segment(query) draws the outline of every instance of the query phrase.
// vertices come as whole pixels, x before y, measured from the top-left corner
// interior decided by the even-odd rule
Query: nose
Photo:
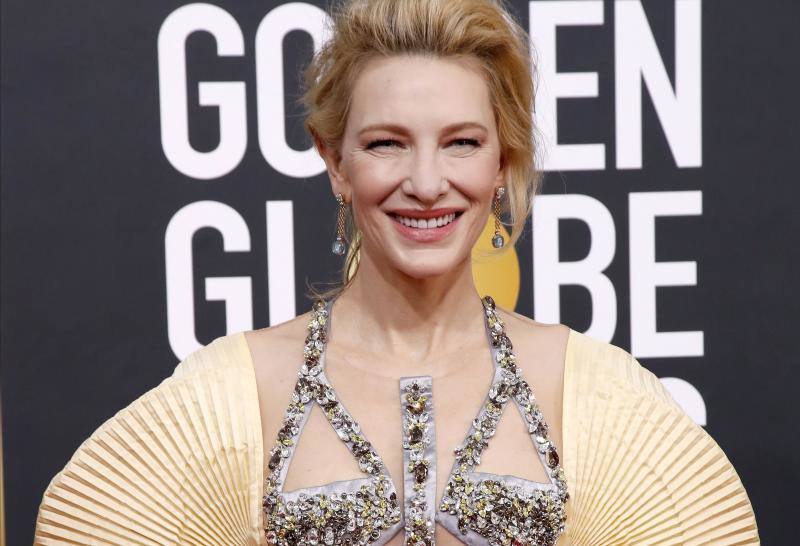
[[[449,182],[436,153],[421,150],[410,157],[410,166],[408,170],[408,176],[402,184],[402,190],[408,195],[415,198],[424,204],[431,205],[437,202],[449,189]]]

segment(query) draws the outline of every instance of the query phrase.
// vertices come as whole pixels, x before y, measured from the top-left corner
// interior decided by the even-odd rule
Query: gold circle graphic
[[[520,270],[518,256],[515,248],[508,248],[500,252],[492,247],[491,240],[494,234],[494,221],[491,215],[487,221],[479,238],[472,250],[472,270],[477,290],[481,296],[491,295],[498,305],[509,310],[515,310],[518,299],[520,286]],[[501,233],[508,242],[509,235],[505,227],[501,226]]]

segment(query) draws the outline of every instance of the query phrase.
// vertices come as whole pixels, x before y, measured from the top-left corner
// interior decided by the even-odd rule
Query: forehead
[[[361,69],[354,83],[348,120],[348,129],[376,123],[393,123],[420,128],[432,128],[465,121],[477,121],[493,127],[493,115],[489,89],[480,70],[479,60],[468,58],[445,58],[415,55],[369,59]]]

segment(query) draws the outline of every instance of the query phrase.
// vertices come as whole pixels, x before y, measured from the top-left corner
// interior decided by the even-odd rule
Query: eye
[[[451,141],[449,144],[459,146],[469,146],[478,147],[479,143],[476,139],[468,138],[459,138]]]
[[[399,143],[395,140],[391,139],[378,139],[372,141],[367,144],[366,149],[372,149],[380,147],[391,147]]]

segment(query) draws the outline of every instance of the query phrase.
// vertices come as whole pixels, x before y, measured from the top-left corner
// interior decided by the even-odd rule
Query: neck
[[[359,350],[387,357],[397,356],[399,361],[421,362],[459,350],[472,342],[486,344],[482,303],[474,284],[470,258],[442,275],[421,279],[410,277],[396,270],[378,264],[363,253],[358,271],[350,286],[337,300],[334,306],[334,328],[340,336],[339,341],[344,339],[357,340]]]

